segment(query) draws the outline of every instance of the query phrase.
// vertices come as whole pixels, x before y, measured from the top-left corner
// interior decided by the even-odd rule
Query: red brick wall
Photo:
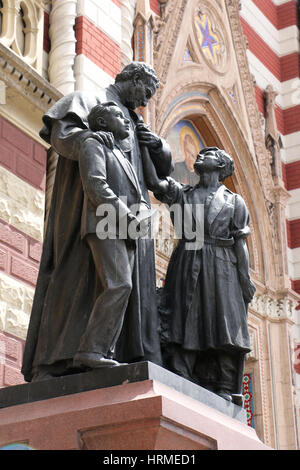
[[[291,286],[293,290],[299,294],[300,294],[300,280],[292,280],[291,282]],[[296,308],[296,310],[300,310],[300,302]],[[300,373],[300,364],[297,366],[299,367],[299,371],[296,372],[299,373]],[[300,349],[300,343],[299,345],[299,349]],[[300,351],[299,350],[298,354],[300,353]]]
[[[116,4],[120,9],[121,6],[121,0],[111,0],[112,2]]]
[[[292,0],[284,4],[276,6],[272,0],[253,0],[253,3],[257,6],[273,25],[277,29],[282,29],[289,26],[297,24],[297,8],[295,0]]]
[[[44,147],[35,141],[5,119],[0,116],[0,164],[23,180],[40,190],[45,190],[46,166],[46,151]],[[42,244],[8,224],[4,221],[0,219],[0,270],[4,271],[5,273],[23,281],[31,286],[35,286],[37,277],[42,247]]]
[[[27,284],[35,287],[38,274],[39,265],[42,249],[42,244],[8,224],[0,219],[0,270],[13,277],[21,280]]]
[[[284,110],[277,106],[275,112],[278,130],[283,135],[287,135],[291,133],[300,131],[300,105],[297,105]],[[265,118],[264,92],[256,85],[255,90],[256,102],[259,110]]]
[[[264,117],[266,113],[265,112],[264,95],[264,93],[257,85],[255,88],[255,92],[256,100],[259,110],[263,115]]]
[[[291,1],[281,5],[277,6],[277,28],[280,29],[294,25],[296,25],[298,21],[297,12],[297,3],[295,0],[291,0]]]
[[[76,17],[75,29],[76,39],[77,40],[76,49],[77,54],[83,54],[91,60],[104,71],[114,78],[121,70],[121,51],[119,45],[117,44],[96,26],[86,18],[84,16]]]
[[[244,33],[247,38],[250,52],[276,77],[278,81],[284,82],[296,80],[300,75],[300,56],[299,51],[288,54],[281,57],[265,41],[264,32],[257,33],[256,28],[249,25],[246,18],[241,18],[241,22]],[[280,31],[291,26],[299,26],[298,19],[298,14],[299,2],[292,0],[286,2],[281,5],[275,5],[274,0],[248,0],[253,3],[272,24],[276,30]],[[300,106],[296,101],[288,108],[284,109],[277,106],[275,111],[278,130],[284,137],[300,131]],[[299,161],[287,164],[282,163],[282,170],[283,180],[288,191],[300,188],[300,159]],[[287,221],[287,231],[288,245],[290,249],[300,248],[300,219]],[[255,90],[256,99],[259,111],[265,116],[265,109],[263,97],[263,91],[257,86]],[[300,294],[300,280],[292,280],[293,289]]]
[[[37,188],[43,191],[45,190],[46,168],[46,151],[44,147],[35,141],[15,126],[0,116],[0,164],[25,181]]]
[[[24,383],[24,378],[20,371],[22,363],[23,354],[25,341],[5,332],[0,332],[0,388],[19,384]]]
[[[294,358],[295,356],[294,363],[294,368],[296,372],[296,373],[300,374],[300,345],[299,343],[295,345],[294,350]]]
[[[280,57],[264,42],[261,36],[257,34],[247,22],[241,17],[241,21],[244,33],[247,38],[249,46],[249,50],[260,60],[277,79],[283,82],[299,76],[299,54],[295,52],[286,56]]]
[[[295,78],[299,76],[300,66],[300,58],[299,53],[295,52],[288,55],[284,56],[280,58],[280,81],[282,82]]]
[[[45,191],[46,165],[46,152],[45,148],[7,120],[0,116],[0,165],[4,167],[24,181],[39,190]],[[4,221],[0,219],[0,271],[32,287],[36,285],[42,248],[42,244]],[[0,330],[0,387],[14,385],[25,382],[20,371],[21,367],[24,345],[23,340]]]
[[[291,133],[300,131],[300,105],[295,106],[284,110],[277,106],[275,111],[276,115],[276,118],[278,129],[283,135],[287,135]]]
[[[49,30],[49,14],[46,12],[44,12],[44,33],[43,48],[45,52],[49,53],[50,49],[50,45]]]
[[[155,14],[159,15],[159,1],[157,0],[150,0],[150,6],[154,13],[157,13]]]
[[[299,188],[300,182],[300,160],[287,164],[284,165],[284,170],[283,177],[285,184],[286,187],[289,191],[292,190]]]
[[[292,249],[299,248],[300,246],[300,219],[296,219],[294,220],[288,220],[287,223],[287,229],[288,247]],[[300,294],[300,289],[299,292]]]

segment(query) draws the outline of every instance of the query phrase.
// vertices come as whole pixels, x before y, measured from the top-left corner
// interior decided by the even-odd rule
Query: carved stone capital
[[[249,304],[249,309],[252,310],[260,316],[274,320],[288,320],[294,324],[295,312],[298,302],[295,298],[288,293],[277,296],[274,297],[267,293],[259,294],[256,293],[250,305]]]

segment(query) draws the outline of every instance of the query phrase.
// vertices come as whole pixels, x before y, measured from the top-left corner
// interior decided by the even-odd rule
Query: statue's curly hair
[[[159,80],[155,72],[152,67],[147,64],[143,62],[134,61],[129,64],[116,76],[115,83],[130,80],[138,73],[142,79],[150,77],[155,84],[157,89],[159,86]]]
[[[203,155],[209,151],[214,151],[219,161],[219,162],[224,163],[224,167],[220,169],[219,176],[219,181],[223,182],[223,181],[234,173],[234,162],[231,156],[228,155],[225,151],[220,149],[217,147],[207,147],[202,149],[199,153],[199,155]]]

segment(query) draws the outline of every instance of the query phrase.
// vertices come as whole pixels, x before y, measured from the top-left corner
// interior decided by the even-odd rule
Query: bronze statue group
[[[143,122],[135,110],[146,105],[158,88],[159,82],[153,69],[140,61],[127,65],[101,96],[82,92],[75,92],[60,99],[44,116],[41,137],[52,146],[59,156],[39,273],[25,348],[22,371],[26,381],[37,381],[103,367],[117,367],[121,364],[142,361],[151,361],[231,401],[240,396],[245,355],[251,350],[247,323],[248,305],[256,290],[249,276],[249,263],[246,239],[249,234],[249,214],[242,197],[231,192],[222,182],[235,171],[233,160],[225,151],[214,147],[200,150],[194,168],[201,181],[194,186],[180,184],[170,176],[174,168],[170,149],[166,141],[153,133]],[[156,291],[154,240],[148,236],[151,223],[151,209],[148,190],[153,191],[156,199],[170,207],[176,203],[179,208],[203,206],[202,222],[203,244],[192,249],[186,245],[192,241],[183,234],[171,256],[163,289],[158,298]]]

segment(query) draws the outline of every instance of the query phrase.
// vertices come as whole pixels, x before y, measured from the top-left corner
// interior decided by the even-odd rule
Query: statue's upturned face
[[[142,106],[143,107],[147,106],[149,100],[152,98],[156,91],[156,85],[154,81],[149,77],[143,77],[145,78],[134,79],[127,84],[126,91],[123,95],[123,102],[128,109],[134,110]]]
[[[222,164],[221,164],[219,159],[214,151],[208,151],[204,154],[199,154],[197,157],[194,167],[196,172],[199,174],[207,172],[216,171],[220,171],[222,167]]]
[[[106,127],[107,131],[112,132],[114,136],[117,140],[122,140],[129,136],[130,130],[130,122],[124,115],[122,111],[119,107],[115,106],[110,106],[105,118]]]

